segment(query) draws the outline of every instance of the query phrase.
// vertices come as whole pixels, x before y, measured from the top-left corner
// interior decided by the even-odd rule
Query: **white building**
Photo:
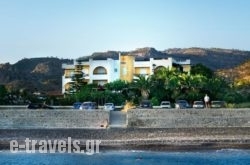
[[[119,79],[127,81],[132,81],[135,75],[144,75],[148,76],[153,74],[155,69],[159,67],[163,67],[171,69],[172,67],[177,65],[181,67],[185,72],[190,72],[190,60],[178,61],[172,58],[158,59],[151,58],[147,59],[140,60],[136,60],[134,56],[126,55],[119,55],[118,59],[107,58],[106,60],[94,60],[90,57],[89,59],[80,61],[74,61],[74,64],[68,65],[70,64],[63,64],[62,67],[64,71],[64,75],[62,77],[62,93],[65,93],[69,88],[72,81],[72,76],[75,74],[76,70],[81,71],[84,77],[84,82],[89,83],[95,83],[101,85],[107,83],[112,82]]]

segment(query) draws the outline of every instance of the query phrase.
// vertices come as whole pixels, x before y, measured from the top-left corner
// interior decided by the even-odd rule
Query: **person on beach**
[[[209,103],[210,99],[208,95],[206,94],[204,98],[205,106],[207,108],[209,108]]]

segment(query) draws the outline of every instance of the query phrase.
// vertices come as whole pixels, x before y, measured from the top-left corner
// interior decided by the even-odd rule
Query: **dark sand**
[[[119,128],[97,129],[0,129],[0,149],[9,149],[9,142],[12,140],[17,140],[20,144],[24,144],[24,141],[27,137],[31,140],[67,140],[69,136],[73,140],[81,140],[81,147],[85,148],[85,140],[101,140],[100,150],[153,150],[157,151],[168,150],[200,150],[230,148],[250,149],[250,128],[246,127],[228,127],[226,128],[170,128]]]

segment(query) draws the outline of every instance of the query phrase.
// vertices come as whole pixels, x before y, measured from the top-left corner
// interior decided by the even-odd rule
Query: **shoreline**
[[[27,138],[34,140],[65,140],[70,137],[74,140],[80,140],[81,144],[79,146],[84,149],[87,140],[101,140],[100,150],[132,150],[155,151],[181,151],[225,149],[250,149],[250,128],[246,127],[229,127],[225,128],[173,128],[169,129],[163,128],[120,128],[98,129],[0,129],[0,150],[9,149],[9,142],[12,140],[17,140],[20,144],[24,144],[24,140]]]

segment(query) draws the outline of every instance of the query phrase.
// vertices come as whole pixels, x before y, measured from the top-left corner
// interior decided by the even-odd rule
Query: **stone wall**
[[[179,110],[173,109],[135,109],[127,111],[127,127],[130,128],[204,128],[227,127],[250,127],[250,109],[183,109]],[[106,127],[110,120],[110,112],[101,110],[90,111],[70,110],[61,109],[51,110],[17,110],[19,109],[13,110],[8,109],[6,110],[0,110],[0,129],[14,129],[19,128],[24,129],[63,128],[106,128]]]
[[[69,128],[105,128],[109,120],[109,112],[101,110],[88,111],[78,110],[0,110],[0,129],[13,128]]]
[[[128,112],[127,117],[128,123],[128,127],[143,128],[197,128],[204,127],[202,128],[211,127],[250,127],[250,109],[182,109],[178,110],[174,109],[134,109],[129,111]]]

